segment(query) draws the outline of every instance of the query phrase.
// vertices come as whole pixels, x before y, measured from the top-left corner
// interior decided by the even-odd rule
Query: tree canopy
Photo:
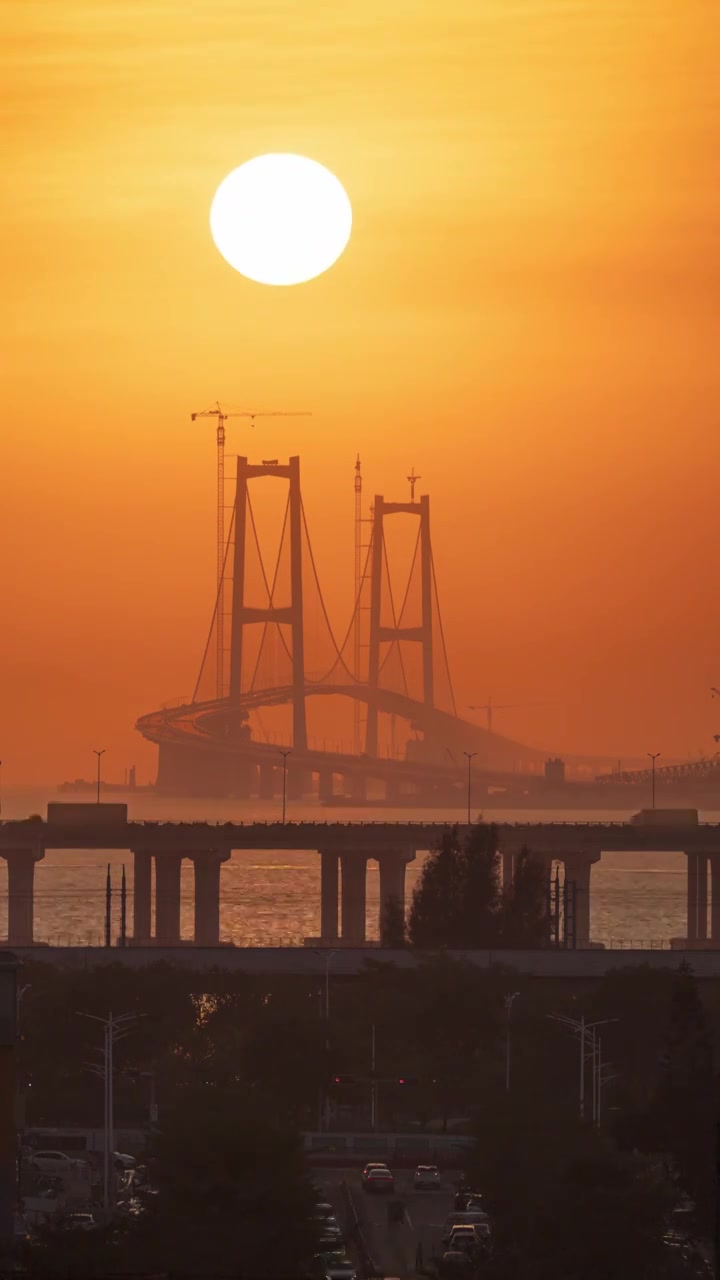
[[[523,948],[545,946],[549,935],[545,865],[524,848],[516,858],[512,885],[502,887],[496,829],[492,825],[475,824],[462,837],[457,827],[445,833],[439,845],[426,859],[412,898],[408,923],[409,940],[415,948],[434,949],[450,947],[463,950],[506,947]]]

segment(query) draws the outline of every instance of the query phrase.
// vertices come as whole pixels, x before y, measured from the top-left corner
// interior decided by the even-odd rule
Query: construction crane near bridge
[[[308,411],[266,411],[224,410],[217,401],[213,407],[191,413],[191,421],[212,417],[217,420],[216,435],[217,470],[216,557],[217,563],[216,630],[216,696],[221,699],[224,695],[224,648],[225,626],[224,588],[226,544],[225,536],[225,422],[230,418],[250,418],[254,427],[255,418],[313,416]]]
[[[517,709],[528,706],[540,706],[548,704],[497,704],[493,703],[491,695],[488,695],[488,702],[485,704],[469,704],[468,709],[475,711],[484,711],[486,714],[486,727],[489,732],[493,732],[493,712],[497,710],[512,709]]]

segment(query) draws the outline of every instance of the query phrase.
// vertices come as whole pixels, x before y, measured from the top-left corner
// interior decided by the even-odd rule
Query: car
[[[342,1230],[336,1218],[332,1217],[325,1218],[317,1216],[315,1220],[319,1227],[321,1237],[326,1240],[334,1239],[341,1240],[343,1235]]]
[[[363,1184],[365,1192],[371,1193],[394,1193],[395,1185],[394,1177],[387,1167],[377,1167],[369,1171],[369,1172]]]
[[[375,1170],[388,1170],[388,1165],[384,1162],[369,1162],[364,1168],[362,1172],[362,1180],[364,1184],[370,1175]]]
[[[78,1212],[67,1215],[60,1224],[62,1230],[77,1230],[87,1232],[97,1229],[97,1224],[92,1213],[84,1212]]]
[[[31,1158],[30,1164],[40,1172],[59,1175],[76,1172],[85,1167],[86,1162],[72,1157],[61,1151],[43,1150],[36,1152]]]
[[[440,1274],[444,1280],[452,1280],[456,1277],[460,1280],[471,1279],[475,1266],[465,1250],[448,1250],[443,1255],[441,1262]]]
[[[116,1169],[130,1170],[136,1167],[137,1162],[135,1158],[129,1154],[117,1152],[113,1152],[113,1159]]]
[[[313,1273],[325,1280],[357,1280],[357,1273],[354,1265],[350,1258],[343,1252],[333,1252],[318,1253],[313,1260]]]
[[[418,1165],[415,1171],[413,1179],[413,1185],[415,1190],[436,1190],[440,1189],[440,1175],[437,1166],[433,1165]]]
[[[442,1237],[442,1243],[447,1247],[456,1230],[467,1230],[471,1233],[476,1232],[484,1237],[490,1234],[490,1223],[488,1215],[478,1213],[473,1215],[474,1221],[470,1222],[466,1220],[468,1215],[449,1215],[445,1222]],[[458,1221],[459,1217],[463,1217],[464,1221]]]
[[[484,1224],[471,1226],[456,1226],[451,1231],[447,1246],[450,1251],[461,1249],[473,1251],[479,1248],[486,1248],[489,1242],[489,1227]]]

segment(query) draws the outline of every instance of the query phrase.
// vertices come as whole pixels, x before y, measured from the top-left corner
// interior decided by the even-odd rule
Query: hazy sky
[[[110,776],[135,761],[149,777],[154,753],[132,733],[136,716],[193,688],[213,595],[213,426],[190,424],[189,413],[214,400],[312,410],[311,421],[229,431],[229,449],[260,457],[301,453],[305,504],[337,628],[342,631],[352,587],[352,466],[361,452],[367,492],[404,497],[411,465],[432,497],[435,557],[459,702],[547,703],[498,714],[497,727],[538,745],[578,751],[684,753],[710,749],[720,723],[708,695],[720,676],[717,546],[720,87],[717,72],[720,8],[715,0],[152,0],[18,0],[0,6],[3,31],[2,425],[0,461],[0,750],[6,783],[92,773],[92,746],[107,746]],[[224,174],[252,155],[273,150],[307,153],[337,172],[354,204],[350,249],[330,273],[307,286],[277,291],[244,281],[218,256],[207,229],[210,200]]]

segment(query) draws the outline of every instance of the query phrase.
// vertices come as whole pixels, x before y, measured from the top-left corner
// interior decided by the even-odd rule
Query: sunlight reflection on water
[[[241,946],[301,944],[305,937],[319,935],[319,861],[314,852],[237,851],[221,870],[221,936]],[[682,854],[654,853],[607,853],[592,869],[591,931],[593,939],[608,944],[669,944],[670,937],[684,934],[686,899],[685,862]],[[36,939],[59,943],[99,943],[103,941],[106,869],[110,863],[114,893],[113,910],[114,933],[120,930],[120,880],[123,863],[128,877],[128,929],[132,919],[133,856],[119,852],[85,851],[50,851],[36,869]],[[129,809],[132,817],[252,821],[259,814],[257,805],[208,801],[169,801],[146,795],[133,799]],[[299,820],[407,820],[408,810],[339,810],[333,813],[313,805],[294,806],[292,815]],[[44,813],[48,794],[22,793],[3,799],[3,817],[24,816],[32,812]],[[376,862],[369,861],[367,881],[367,935],[370,940],[378,937],[379,874]],[[193,867],[187,860],[182,863],[182,937],[193,937]],[[572,820],[589,821],[589,814],[509,813],[488,814],[495,821]],[[7,932],[6,864],[0,859],[0,934]],[[422,853],[406,872],[409,899],[424,859]],[[436,810],[411,816],[440,821],[453,821],[458,814]],[[602,813],[598,821],[622,820],[628,814]]]

